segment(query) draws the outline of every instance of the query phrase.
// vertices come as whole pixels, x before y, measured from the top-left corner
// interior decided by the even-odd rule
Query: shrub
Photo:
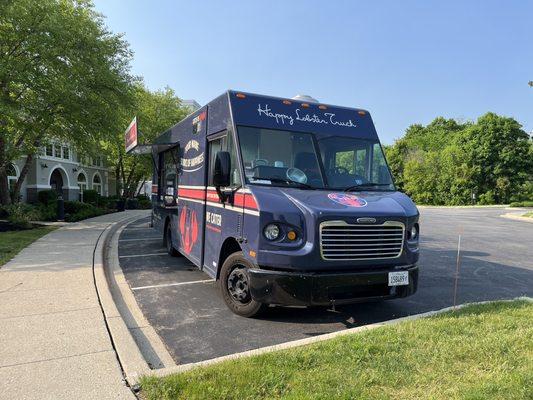
[[[68,222],[74,222],[102,215],[108,213],[108,211],[101,208],[96,207],[90,204],[78,202],[65,202],[65,220]]]
[[[150,209],[152,208],[152,204],[150,200],[146,199],[141,199],[138,201],[138,205],[139,209]]]
[[[66,214],[74,214],[87,210],[94,208],[95,207],[90,204],[84,203],[77,201],[68,201],[64,202],[64,210]]]
[[[522,201],[520,202],[514,202],[510,203],[510,206],[513,207],[533,207],[533,201]]]
[[[49,205],[48,204],[56,201],[58,196],[57,191],[53,190],[44,190],[38,192],[38,202],[45,205]]]
[[[138,209],[139,207],[138,200],[134,198],[128,198],[126,202],[126,208],[129,209]]]
[[[483,205],[489,205],[494,204],[496,203],[495,198],[493,191],[490,190],[485,193],[481,194],[479,197],[478,204]]]
[[[7,210],[7,206],[0,206],[0,218],[4,219],[8,217],[9,214]]]
[[[18,203],[3,207],[7,214],[8,221],[17,227],[21,228],[28,229],[32,227],[30,221],[38,219],[39,215],[36,208],[31,205],[23,203]]]
[[[57,218],[57,202],[54,202],[47,205],[41,204],[37,207],[38,216],[39,214],[38,219],[44,221],[55,221]]]
[[[88,203],[93,205],[97,205],[99,197],[99,195],[97,191],[95,190],[86,190],[84,191],[83,192],[83,199],[84,203]]]

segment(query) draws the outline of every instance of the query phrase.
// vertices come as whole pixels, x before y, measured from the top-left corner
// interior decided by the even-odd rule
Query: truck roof
[[[155,144],[171,144],[179,141],[181,135],[192,130],[192,126],[200,119],[206,120],[207,126],[206,134],[209,135],[225,129],[230,125],[239,126],[249,126],[270,129],[286,130],[340,136],[355,136],[365,139],[377,140],[377,135],[369,111],[359,108],[347,107],[321,103],[308,102],[281,97],[277,97],[232,90],[228,90],[191,114],[162,134],[155,140]]]

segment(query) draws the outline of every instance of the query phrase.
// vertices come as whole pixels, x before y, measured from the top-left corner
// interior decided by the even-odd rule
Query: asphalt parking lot
[[[228,310],[219,295],[216,283],[184,258],[174,258],[167,255],[160,236],[148,226],[148,217],[130,224],[119,237],[119,251],[120,263],[126,278],[142,311],[161,337],[177,363],[181,364],[209,359],[220,356],[404,316],[437,309],[452,305],[453,299],[458,236],[461,232],[461,264],[457,303],[512,298],[525,295],[533,297],[533,224],[499,217],[507,210],[500,208],[421,208],[421,250],[419,286],[417,293],[413,297],[383,302],[338,307],[335,311],[319,308],[272,308],[259,319],[248,319],[236,316]]]

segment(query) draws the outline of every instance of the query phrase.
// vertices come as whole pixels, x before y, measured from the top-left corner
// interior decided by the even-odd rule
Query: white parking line
[[[124,255],[118,257],[120,258],[131,258],[138,257],[155,256],[164,255],[168,255],[168,253],[166,252],[163,252],[159,253],[150,253],[144,254],[128,255]]]
[[[179,286],[194,284],[212,282],[216,280],[214,279],[205,279],[207,280],[202,280],[186,282],[171,283],[167,284],[155,285],[146,286],[136,287],[131,288],[131,290],[136,290],[147,289],[164,287]]]
[[[163,240],[159,237],[155,237],[153,238],[147,238],[129,239],[120,239],[119,242],[139,241],[159,240]]]

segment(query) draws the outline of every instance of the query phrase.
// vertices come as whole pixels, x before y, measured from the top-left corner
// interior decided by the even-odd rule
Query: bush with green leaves
[[[126,202],[126,209],[130,209],[130,210],[134,209],[138,209],[139,207],[139,203],[137,199],[135,198],[128,198]]]
[[[17,227],[24,229],[28,229],[32,227],[31,221],[39,219],[39,215],[35,206],[23,203],[16,203],[11,205],[6,206],[2,207],[7,215],[7,220],[12,224]]]
[[[532,201],[528,201],[514,202],[510,203],[510,206],[513,207],[533,207],[533,199]]]
[[[57,219],[58,213],[57,202],[54,202],[47,205],[41,204],[40,203],[37,207],[37,211],[39,216],[38,219],[42,221],[56,221]]]
[[[58,194],[56,190],[42,190],[44,191],[39,191],[37,195],[38,197],[38,202],[42,204],[47,205],[56,201],[57,201]]]
[[[74,201],[67,201],[64,206],[65,208],[65,220],[68,222],[74,222],[102,215],[108,213],[108,211],[102,208],[95,206],[91,204]]]
[[[146,199],[139,199],[138,202],[138,208],[141,209],[150,209],[152,208],[152,204],[150,200]]]
[[[93,205],[97,205],[100,196],[96,190],[86,190],[84,191],[83,192],[83,201],[84,203],[88,203]]]

